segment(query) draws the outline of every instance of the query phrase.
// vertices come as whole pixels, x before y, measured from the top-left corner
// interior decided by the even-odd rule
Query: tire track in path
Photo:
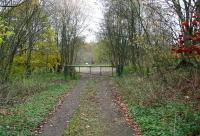
[[[71,91],[63,100],[63,101],[62,105],[60,105],[52,117],[48,120],[46,124],[44,124],[40,131],[41,134],[38,135],[42,136],[60,136],[64,135],[64,131],[67,126],[68,122],[69,122],[71,117],[72,117],[74,112],[79,106],[79,96],[81,91],[84,90],[85,87],[87,83],[88,79],[89,78],[83,78],[85,79],[81,79],[79,84],[76,85]]]
[[[98,127],[100,128],[98,129],[102,132],[94,136],[133,136],[135,133],[133,129],[128,125],[124,116],[120,111],[116,104],[113,102],[112,85],[110,77],[87,76],[80,78],[80,83],[75,86],[71,91],[70,94],[65,97],[62,104],[59,107],[54,114],[41,129],[41,134],[38,135],[43,136],[58,136],[69,135],[65,133],[66,129],[70,126],[70,122],[75,118],[79,117],[79,113],[77,116],[75,110],[82,108],[80,107],[86,107],[88,106],[84,104],[91,104],[90,111],[92,107],[92,114],[94,109],[99,109],[100,112],[93,116],[89,114],[87,117],[86,123],[92,123],[87,121],[88,120],[99,120],[102,125]],[[70,134],[70,136],[80,136],[76,134],[75,134]],[[86,102],[81,102],[80,104],[80,99],[82,100],[86,100]],[[80,126],[78,126],[76,131],[80,132],[79,131]],[[87,133],[82,133],[87,135],[80,135],[82,136],[88,136]],[[87,92],[89,89],[89,92],[93,92],[95,93],[91,94]],[[86,127],[92,126],[92,124],[88,124]],[[84,122],[82,122],[82,123],[78,125],[84,125]],[[92,97],[86,96],[88,95],[92,95]],[[90,131],[96,131],[96,127],[95,129]],[[83,110],[86,112],[87,109]],[[90,86],[91,83],[94,84]],[[99,108],[94,108],[94,107],[98,107]],[[83,112],[82,109],[81,112]],[[81,128],[80,131],[81,133]]]

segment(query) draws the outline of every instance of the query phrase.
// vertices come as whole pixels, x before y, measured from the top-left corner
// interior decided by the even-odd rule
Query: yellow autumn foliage
[[[32,52],[31,59],[31,67],[32,71],[36,70],[37,69],[53,69],[57,67],[59,65],[60,59],[59,51],[54,39],[54,31],[50,28],[49,28],[41,35],[42,39],[46,39],[42,41],[38,41],[34,44],[34,48]],[[14,60],[14,66],[12,72],[14,74],[23,74],[25,69],[24,68],[25,64],[26,66],[26,59],[27,57],[26,52],[23,52],[15,57]],[[24,50],[26,49],[21,49]]]

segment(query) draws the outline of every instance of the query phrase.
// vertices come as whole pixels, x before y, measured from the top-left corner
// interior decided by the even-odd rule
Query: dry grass
[[[129,74],[115,80],[119,89],[120,94],[121,94],[126,102],[129,106],[129,111],[132,116],[141,127],[142,132],[144,136],[163,135],[172,135],[176,134],[178,136],[189,135],[194,136],[200,134],[200,103],[199,99],[200,93],[200,72],[196,69],[189,68],[191,69],[185,69],[171,70],[153,73],[149,77],[136,74],[136,73],[131,75]]]

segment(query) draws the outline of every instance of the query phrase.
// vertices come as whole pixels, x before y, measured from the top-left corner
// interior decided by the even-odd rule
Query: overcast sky
[[[98,32],[99,28],[99,22],[100,24],[103,18],[103,14],[102,12],[103,8],[101,3],[96,0],[84,0],[87,4],[88,16],[89,16],[86,23],[88,24],[88,25],[87,29],[83,32],[83,34],[86,38],[86,42],[95,42],[96,38],[95,33]]]

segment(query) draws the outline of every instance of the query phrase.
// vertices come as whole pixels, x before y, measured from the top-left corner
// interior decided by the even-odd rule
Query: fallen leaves
[[[59,97],[57,105],[54,106],[52,110],[48,113],[48,115],[44,120],[38,127],[39,128],[35,129],[34,133],[35,131],[37,135],[37,132],[39,134],[43,133],[41,132],[43,127],[44,127],[44,125],[48,123],[49,120],[56,112],[62,105],[64,101],[65,98],[70,96],[71,94],[71,92],[68,92],[66,93],[60,97]],[[52,123],[51,125],[50,123],[50,127],[53,127]]]
[[[128,105],[124,103],[123,98],[117,93],[115,92],[117,91],[112,92],[114,93],[114,98],[113,102],[116,104],[120,112],[123,113],[124,116],[127,123],[135,132],[135,136],[142,136],[141,131],[138,125],[134,122],[133,118],[129,115],[128,110],[129,112],[128,107]],[[115,88],[112,89],[115,90]]]
[[[6,116],[4,115],[9,115],[10,113],[8,109],[0,109],[0,115]]]

